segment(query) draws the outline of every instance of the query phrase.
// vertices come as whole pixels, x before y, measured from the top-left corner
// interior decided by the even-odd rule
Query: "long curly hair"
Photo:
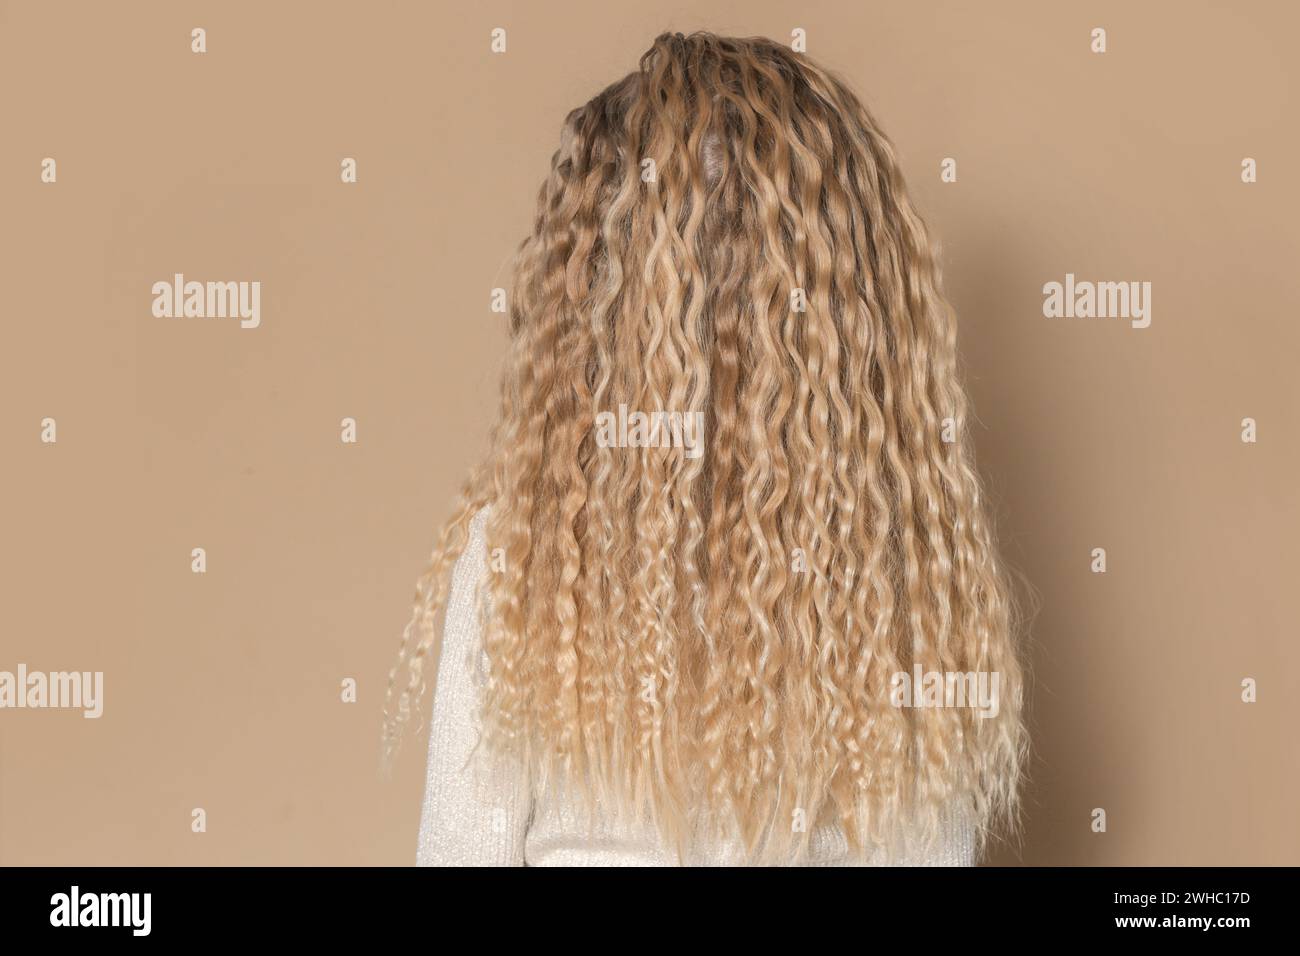
[[[942,296],[935,248],[908,196],[893,147],[847,85],[803,55],[767,40],[661,34],[633,72],[567,116],[530,234],[520,246],[509,298],[510,347],[490,455],[472,476],[423,576],[388,690],[384,751],[390,756],[418,703],[452,564],[463,551],[472,517],[486,507],[490,567],[483,590],[482,738],[492,752],[517,758],[534,780],[565,779],[596,805],[617,807],[651,820],[679,846],[702,826],[739,837],[756,859],[797,857],[811,830],[790,821],[837,822],[853,845],[894,846],[897,832],[936,835],[945,809],[965,807],[982,835],[1014,819],[1026,743],[1014,605],[972,461],[966,397],[958,377],[954,314]],[[997,673],[1001,692],[995,717],[964,707],[900,707],[890,694],[897,673]],[[601,413],[621,408],[674,413],[702,423],[703,455],[670,441],[627,447],[597,440]]]

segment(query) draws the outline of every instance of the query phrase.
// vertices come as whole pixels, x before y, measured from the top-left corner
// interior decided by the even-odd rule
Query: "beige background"
[[[504,333],[487,303],[525,229],[564,114],[629,69],[661,29],[809,37],[809,53],[849,78],[899,146],[915,197],[939,237],[979,418],[978,449],[1009,559],[1030,578],[1042,607],[1032,637],[1034,760],[1023,845],[997,851],[995,862],[1154,864],[1300,863],[1296,622],[1298,254],[1296,14],[1289,3],[551,3],[0,3],[0,212],[5,313],[1,387],[4,615],[0,669],[104,670],[105,714],[98,722],[60,711],[0,711],[0,862],[16,864],[404,864],[413,861],[424,748],[416,740],[390,782],[376,772],[382,684],[436,525],[486,438]],[[152,318],[150,285],[179,271],[193,280],[261,280],[263,326]],[[1044,319],[1041,286],[1069,272],[1083,279],[1152,281],[1153,325]],[[359,184],[338,182],[342,157],[359,160]],[[489,30],[508,28],[508,53],[488,53]],[[1109,573],[1089,573],[1091,548],[1108,548]],[[339,442],[342,417],[359,420],[359,444]],[[38,442],[44,416],[58,419],[58,445]],[[1258,444],[1238,440],[1243,416],[1259,420]],[[1092,27],[1108,29],[1109,53],[1089,52]],[[1108,809],[1109,833],[1090,833],[1091,808]],[[208,574],[189,572],[192,547],[208,549]],[[1242,157],[1258,159],[1259,183],[1240,182]],[[359,703],[339,702],[341,679],[359,681]],[[939,161],[957,158],[958,183],[939,182]],[[208,53],[190,53],[192,27],[207,28]],[[1259,703],[1240,703],[1239,683],[1258,679]],[[58,184],[38,180],[45,156],[58,160]],[[191,808],[207,809],[208,833],[190,832]]]

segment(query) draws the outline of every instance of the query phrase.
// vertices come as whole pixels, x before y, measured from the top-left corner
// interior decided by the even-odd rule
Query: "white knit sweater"
[[[434,693],[426,787],[419,835],[418,866],[619,866],[734,865],[743,861],[742,849],[732,841],[695,840],[685,861],[665,845],[652,825],[628,826],[598,819],[594,824],[552,788],[537,794],[521,779],[494,762],[471,760],[478,737],[478,697],[485,666],[478,632],[477,597],[486,568],[485,511],[472,519],[467,547],[453,569],[440,661]],[[872,865],[881,861],[880,854],[852,850],[838,826],[830,825],[813,830],[807,866]],[[909,865],[968,866],[973,864],[973,830],[961,814],[952,813],[939,852],[927,858],[902,860]]]

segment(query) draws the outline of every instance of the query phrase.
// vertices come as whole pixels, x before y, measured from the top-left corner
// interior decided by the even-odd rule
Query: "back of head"
[[[488,546],[500,557],[486,583],[484,728],[491,749],[520,757],[534,773],[578,781],[578,789],[652,817],[669,835],[708,825],[739,833],[753,850],[780,852],[805,837],[791,819],[836,821],[855,842],[886,842],[903,825],[927,825],[955,801],[969,807],[982,826],[1013,810],[1024,741],[1010,599],[968,449],[966,400],[957,375],[954,319],[941,294],[934,249],[908,197],[891,145],[847,86],[803,56],[767,40],[665,33],[641,59],[640,68],[567,116],[530,234],[520,248],[510,299],[511,342],[492,454],[472,478],[422,585],[389,702],[393,735],[418,700],[433,624],[470,516],[489,507]],[[970,707],[899,706],[898,674],[996,674],[999,704],[992,716]]]

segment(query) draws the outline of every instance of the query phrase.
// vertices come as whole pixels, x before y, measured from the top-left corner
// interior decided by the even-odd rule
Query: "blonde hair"
[[[907,194],[892,146],[850,89],[815,63],[769,40],[662,34],[634,72],[567,116],[530,236],[520,246],[510,299],[511,342],[490,456],[469,481],[424,575],[390,684],[384,740],[390,754],[422,693],[435,622],[474,513],[488,507],[487,543],[503,560],[485,581],[483,734],[490,751],[519,758],[534,779],[564,778],[595,800],[647,816],[679,844],[700,824],[737,834],[756,857],[798,854],[808,838],[790,819],[838,822],[853,845],[890,845],[902,828],[933,835],[946,808],[966,806],[982,832],[1013,817],[1025,744],[1012,602],[972,462],[951,310],[942,297],[935,251]],[[680,447],[606,447],[595,439],[597,414],[620,407],[703,415],[706,453],[693,458]],[[990,718],[964,707],[898,708],[890,698],[893,675],[921,671],[998,673],[1000,710]]]

